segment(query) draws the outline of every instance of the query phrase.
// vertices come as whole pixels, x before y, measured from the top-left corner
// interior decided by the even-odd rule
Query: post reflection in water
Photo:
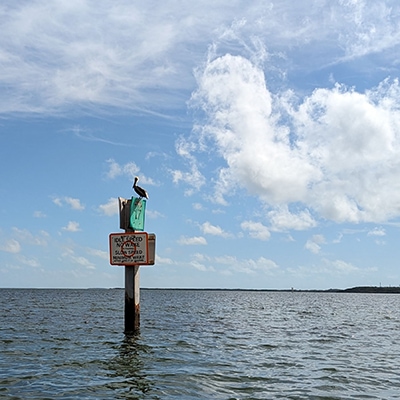
[[[144,369],[143,354],[149,353],[152,350],[147,346],[140,343],[140,338],[139,334],[131,334],[129,335],[125,335],[123,340],[118,347],[118,355],[109,361],[108,367],[110,371],[109,377],[113,379],[110,385],[118,394],[118,398],[142,398],[143,394],[148,393],[151,389],[151,383],[147,378]]]

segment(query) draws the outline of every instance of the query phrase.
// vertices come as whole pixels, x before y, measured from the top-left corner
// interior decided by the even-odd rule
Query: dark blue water
[[[124,294],[123,290],[20,290],[0,289],[0,399],[316,399],[400,399],[400,295],[329,293],[141,290],[141,329],[138,335],[125,337],[123,316]]]

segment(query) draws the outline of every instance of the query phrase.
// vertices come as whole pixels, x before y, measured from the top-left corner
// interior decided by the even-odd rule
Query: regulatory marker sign
[[[110,259],[110,265],[142,265],[148,263],[148,236],[147,232],[134,232],[130,233],[115,233],[109,235]]]

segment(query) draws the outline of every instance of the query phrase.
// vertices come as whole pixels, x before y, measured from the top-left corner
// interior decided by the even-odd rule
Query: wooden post
[[[125,333],[130,333],[139,331],[140,326],[140,297],[139,274],[139,266],[125,266]]]
[[[140,292],[139,269],[139,265],[125,265],[125,308],[124,312],[125,326],[125,333],[133,333],[138,331],[140,326]],[[130,228],[130,212],[131,200],[119,198],[120,216],[120,228],[125,230],[125,232],[134,232],[134,230]]]

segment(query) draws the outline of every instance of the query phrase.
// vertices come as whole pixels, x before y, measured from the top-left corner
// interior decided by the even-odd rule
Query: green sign
[[[146,204],[146,200],[132,197],[131,201],[130,220],[130,225],[133,230],[142,231],[144,230],[145,212]]]

